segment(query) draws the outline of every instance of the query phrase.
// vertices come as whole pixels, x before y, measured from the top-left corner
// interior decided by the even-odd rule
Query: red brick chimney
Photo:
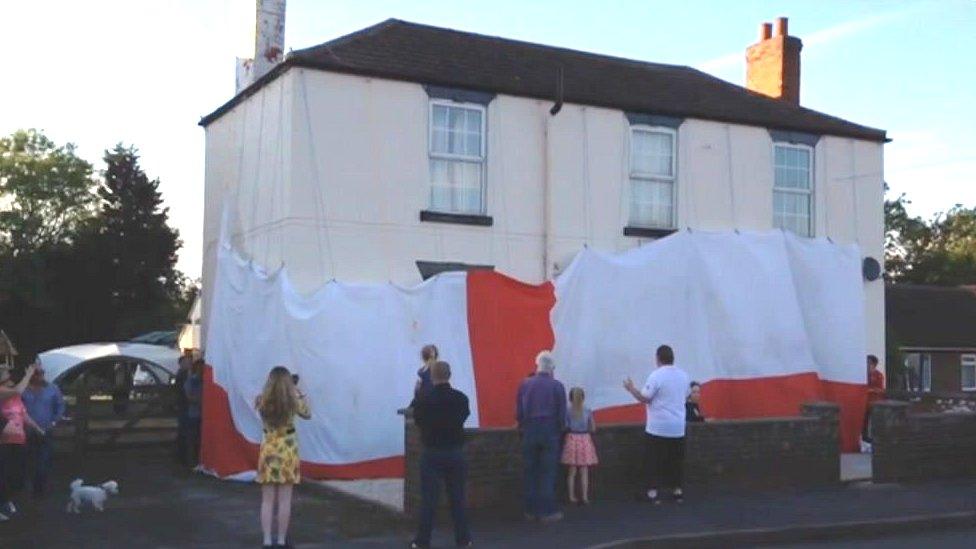
[[[747,74],[746,87],[750,90],[795,104],[799,104],[800,86],[800,53],[802,45],[801,39],[788,35],[788,20],[785,16],[775,20],[775,33],[771,23],[761,23],[759,42],[747,48]]]

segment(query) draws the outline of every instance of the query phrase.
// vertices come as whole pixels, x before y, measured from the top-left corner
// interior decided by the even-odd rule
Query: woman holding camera
[[[294,416],[310,419],[310,411],[304,395],[297,389],[294,376],[284,366],[276,366],[271,371],[261,395],[257,398],[256,406],[263,423],[263,439],[259,451],[257,480],[262,486],[261,520],[264,547],[285,547],[290,517],[293,486],[300,482],[300,461],[297,436],[294,425]],[[278,508],[276,540],[272,534],[272,515],[276,499]]]

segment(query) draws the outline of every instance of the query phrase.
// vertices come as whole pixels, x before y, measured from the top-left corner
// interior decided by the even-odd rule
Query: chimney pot
[[[761,41],[770,39],[772,36],[772,24],[764,22],[765,23],[761,23],[760,30],[760,36],[759,40]]]
[[[778,17],[775,22],[776,30],[776,36],[788,36],[788,17]]]

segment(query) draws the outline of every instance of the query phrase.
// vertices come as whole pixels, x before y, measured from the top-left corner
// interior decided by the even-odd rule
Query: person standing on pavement
[[[188,465],[187,459],[188,451],[188,433],[187,402],[184,385],[189,375],[194,361],[192,349],[184,349],[183,354],[178,361],[179,368],[174,380],[174,388],[176,396],[178,427],[176,442],[176,458],[178,462],[183,465]]]
[[[430,546],[434,518],[440,493],[440,485],[443,480],[450,502],[450,506],[455,532],[455,542],[460,547],[472,546],[471,535],[465,509],[464,491],[466,475],[466,465],[462,449],[464,441],[463,424],[470,415],[469,400],[465,394],[451,387],[450,383],[451,371],[448,362],[438,361],[428,367],[433,387],[425,394],[419,393],[412,403],[414,421],[420,430],[423,449],[420,466],[422,502],[418,531],[411,544],[412,548],[425,548]]]
[[[7,382],[10,374],[10,367],[5,364],[0,364],[0,410],[2,410],[6,401],[14,397],[19,397],[25,389],[36,367],[36,363],[29,366],[25,375],[21,382],[12,386]],[[5,459],[4,452],[0,449],[0,523],[9,520],[7,506],[9,501],[6,479]],[[5,432],[10,422],[4,414],[0,412],[0,434]]]
[[[291,373],[283,366],[275,366],[270,372],[262,393],[255,401],[255,407],[262,420],[263,428],[263,438],[259,449],[257,481],[262,486],[262,499],[260,515],[264,547],[289,547],[286,541],[291,515],[293,487],[301,481],[300,458],[297,435],[294,423],[295,416],[310,420],[310,409],[305,396],[295,385]]]
[[[630,377],[624,381],[624,388],[638,401],[646,405],[646,443],[645,462],[648,472],[648,485],[645,498],[655,504],[660,504],[659,489],[670,488],[675,502],[683,502],[682,478],[685,446],[686,412],[685,404],[690,391],[690,379],[687,373],[674,365],[674,353],[671,347],[662,344],[656,351],[657,368],[650,373],[642,389],[638,389]]]
[[[27,428],[32,429],[44,435],[43,431],[28,414],[21,396],[36,366],[32,366],[25,372],[13,372],[8,368],[0,369],[0,411],[5,424],[0,437],[0,521],[6,520],[18,511],[11,498],[24,487],[27,470]]]
[[[523,380],[518,391],[516,416],[521,437],[524,469],[524,510],[526,519],[554,522],[562,519],[563,515],[558,509],[555,496],[555,485],[560,459],[560,438],[566,423],[566,391],[562,383],[554,379],[555,361],[549,351],[542,351],[536,358],[536,375]]]
[[[47,479],[51,469],[52,450],[51,437],[52,429],[63,418],[66,408],[64,398],[60,389],[55,384],[47,382],[42,366],[38,365],[30,379],[28,387],[22,395],[28,414],[37,424],[44,433],[33,431],[28,434],[28,457],[30,468],[32,469],[31,482],[33,494],[38,497],[46,491]]]
[[[879,364],[879,360],[877,356],[871,354],[866,357],[867,373],[867,395],[866,406],[862,430],[862,439],[869,446],[873,441],[870,428],[870,419],[871,409],[874,403],[885,398],[885,379],[884,375],[878,368]]]

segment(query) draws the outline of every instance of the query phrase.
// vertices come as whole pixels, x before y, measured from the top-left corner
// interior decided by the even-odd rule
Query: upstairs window
[[[670,229],[675,226],[674,220],[676,156],[676,131],[669,128],[641,127],[631,127],[630,156],[630,182],[631,202],[629,223],[632,227]]]
[[[437,212],[480,215],[485,213],[484,200],[485,160],[485,109],[482,105],[462,104],[445,101],[432,101],[430,105],[429,128],[429,154],[431,185],[430,209]]]
[[[812,219],[813,193],[812,162],[813,151],[810,147],[799,145],[775,144],[774,151],[773,227],[791,231],[798,235],[806,237],[813,236],[813,223]]]

